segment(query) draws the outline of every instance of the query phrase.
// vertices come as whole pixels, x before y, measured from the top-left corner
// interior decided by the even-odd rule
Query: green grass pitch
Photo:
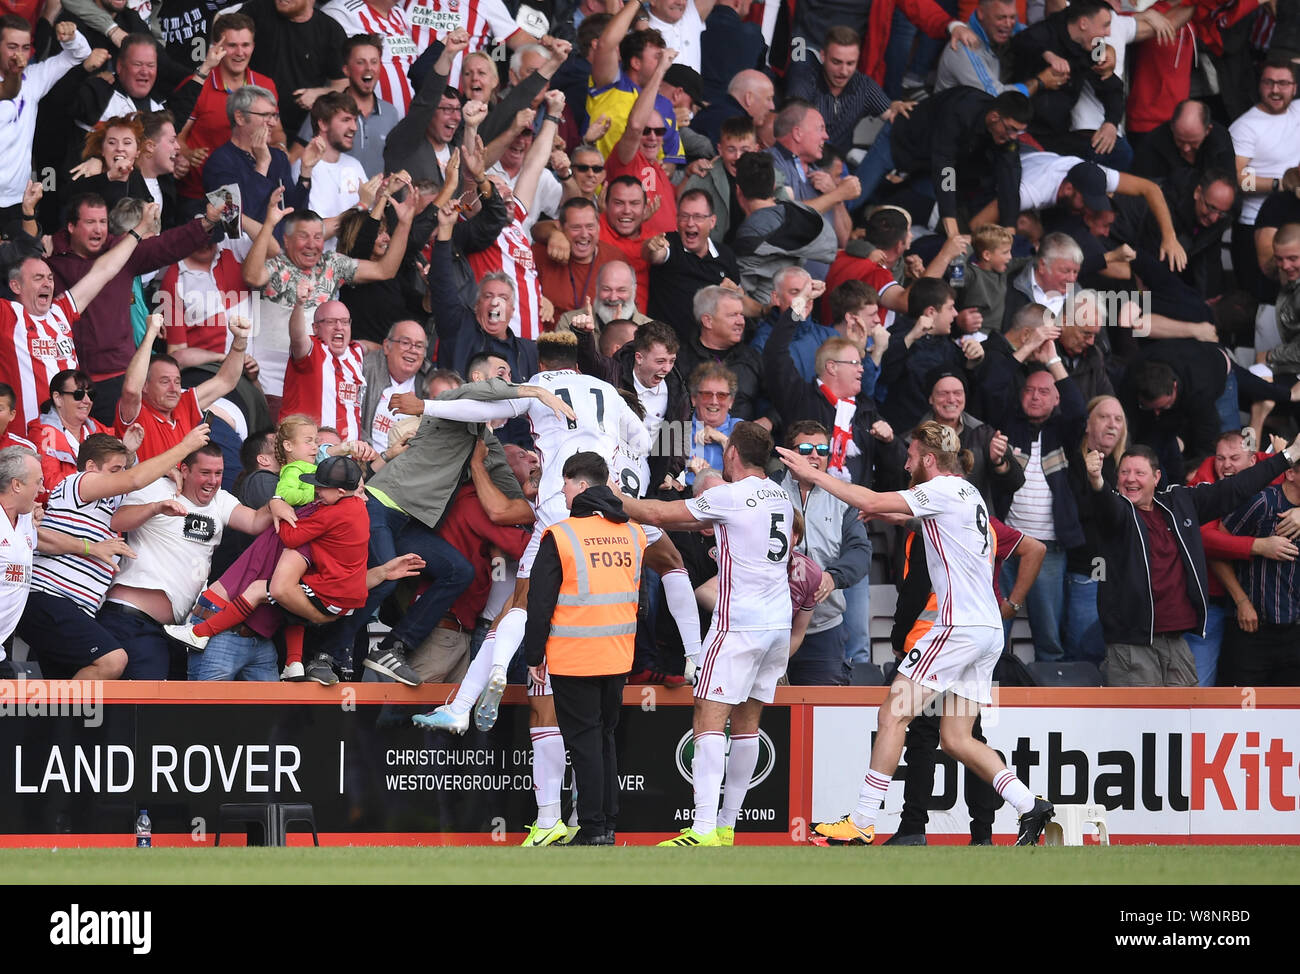
[[[803,883],[820,884],[1161,884],[1294,884],[1300,881],[1300,847],[1150,847],[1004,848],[937,847],[900,849],[747,847],[690,850],[637,847],[607,848],[429,848],[425,847],[124,849],[7,850],[0,852],[0,872],[9,884],[341,884],[352,883],[423,884],[433,882],[460,884],[538,883],[543,884],[619,883],[724,884]]]

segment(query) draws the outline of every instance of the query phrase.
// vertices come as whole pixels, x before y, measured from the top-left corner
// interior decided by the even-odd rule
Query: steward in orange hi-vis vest
[[[546,646],[547,665],[551,675],[590,676],[613,675],[629,672],[633,661],[642,559],[647,537],[639,524],[613,522],[591,514],[571,517],[550,527],[546,533],[552,537],[562,566],[562,581]]]
[[[608,463],[595,452],[578,452],[563,463],[564,497],[572,515],[544,531],[531,570],[523,648],[534,686],[550,680],[557,723],[568,750],[577,788],[578,835],[569,837],[558,818],[553,829],[545,831],[541,818],[530,834],[534,845],[546,845],[563,833],[571,844],[612,845],[619,806],[615,733],[621,715],[623,686],[632,666],[643,555],[647,542],[645,530],[630,522],[620,499],[610,490]]]

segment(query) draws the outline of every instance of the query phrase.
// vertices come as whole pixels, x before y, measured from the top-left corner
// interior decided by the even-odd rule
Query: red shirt
[[[642,247],[646,239],[656,234],[648,232],[648,224],[643,224],[638,235],[632,238],[619,237],[609,225],[606,214],[602,214],[600,220],[600,239],[620,251],[622,258],[633,268],[637,281],[636,307],[640,313],[645,314],[649,287],[649,266],[642,254]]]
[[[180,443],[190,431],[200,424],[202,417],[196,388],[183,390],[182,396],[169,419],[142,399],[139,416],[132,422],[141,424],[145,432],[144,440],[137,452],[137,461],[146,460],[166,452]],[[126,423],[123,419],[119,403],[113,435],[121,438],[132,423]]]
[[[541,288],[538,279],[531,239],[523,230],[523,223],[528,213],[518,200],[513,200],[513,219],[498,236],[495,245],[469,254],[467,258],[476,279],[481,281],[487,273],[504,272],[514,281],[516,293],[515,315],[510,324],[511,331],[520,338],[535,341],[541,330],[540,311]]]
[[[1151,510],[1145,511],[1135,507],[1145,524],[1149,541],[1150,571],[1154,610],[1154,630],[1155,634],[1180,633],[1194,629],[1197,624],[1197,613],[1188,595],[1185,567],[1182,560],[1178,542],[1163,510],[1154,504]]]
[[[322,601],[345,609],[362,607],[367,599],[366,576],[369,539],[369,519],[364,501],[352,494],[331,505],[321,504],[309,515],[299,518],[295,526],[282,521],[279,530],[280,538],[287,547],[297,548],[309,544],[312,564],[302,579]]]
[[[542,295],[552,302],[556,319],[566,312],[584,307],[587,300],[595,300],[597,292],[597,281],[601,267],[612,260],[622,260],[622,254],[617,248],[601,239],[598,243],[592,262],[585,265],[573,262],[559,263],[550,258],[544,243],[533,244],[533,255]]]
[[[247,297],[248,290],[243,281],[241,261],[229,250],[222,249],[207,276],[208,291],[193,293],[193,286],[183,288],[179,296],[177,292],[181,265],[172,263],[162,274],[159,288],[166,298],[162,305],[166,320],[168,344],[225,354],[227,347],[227,313]],[[197,273],[186,273],[187,286],[200,279]]]
[[[486,603],[492,585],[490,546],[495,546],[511,561],[521,557],[531,537],[531,530],[494,524],[482,507],[473,484],[465,484],[460,488],[438,532],[441,537],[469,560],[475,571],[474,578],[449,611],[465,629],[473,629]]]
[[[39,418],[41,404],[49,398],[50,379],[60,371],[78,368],[78,362],[72,330],[80,315],[69,293],[65,292],[54,298],[47,313],[39,316],[28,313],[20,303],[14,300],[0,301],[0,380],[14,388],[16,394],[15,415],[10,424],[17,430],[26,430],[29,423]]]
[[[653,199],[660,199],[659,209],[646,222],[642,229],[650,236],[676,231],[676,195],[670,179],[658,159],[648,160],[639,148],[631,162],[624,165],[615,149],[606,161],[606,184],[621,175],[631,175],[640,181],[646,192],[648,206]]]
[[[859,280],[873,287],[881,296],[891,287],[900,286],[890,271],[870,259],[853,257],[841,250],[830,267],[826,279],[826,290],[828,294],[841,284],[849,280]],[[829,301],[822,300],[822,323],[831,324],[829,305]],[[887,325],[888,309],[881,303],[878,307],[878,314],[881,325]]]
[[[229,92],[219,81],[220,68],[212,72],[204,83],[188,121],[180,124],[190,126],[184,140],[189,149],[207,148],[212,151],[230,140],[231,124],[226,113],[226,103]],[[179,195],[188,199],[201,199],[204,195],[201,164],[193,165],[179,186]],[[247,69],[244,83],[267,88],[280,101],[274,82],[269,78]]]

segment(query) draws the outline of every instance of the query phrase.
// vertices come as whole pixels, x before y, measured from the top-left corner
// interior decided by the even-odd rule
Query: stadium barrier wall
[[[312,803],[322,845],[449,845],[517,843],[534,815],[526,702],[521,688],[510,688],[497,728],[460,737],[417,730],[409,718],[447,700],[453,688],[429,685],[413,691],[394,684],[90,683],[0,680],[0,778],[8,799],[0,808],[0,846],[130,846],[138,809],[149,809],[156,845],[212,844],[223,802],[291,801]],[[983,720],[988,738],[1033,790],[1058,802],[1098,802],[1107,806],[1112,842],[1300,844],[1300,689],[1007,689]],[[854,805],[884,688],[782,688],[763,719],[760,758],[738,832],[740,844],[784,844],[804,840],[810,822],[838,817]],[[691,691],[638,686],[625,689],[623,719],[618,733],[622,807],[618,823],[620,841],[635,845],[659,840],[690,823]],[[966,843],[963,774],[941,756],[930,815],[931,842]],[[883,837],[895,828],[902,800],[901,767],[878,830]],[[1015,832],[1014,813],[1001,810],[994,833],[1007,841]],[[290,844],[310,844],[310,834],[294,833]],[[223,844],[243,844],[241,834],[223,837]]]

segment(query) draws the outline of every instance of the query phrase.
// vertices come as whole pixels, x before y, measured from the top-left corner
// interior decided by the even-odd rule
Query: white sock
[[[492,656],[492,666],[508,667],[523,640],[527,617],[526,609],[516,607],[508,611],[498,624],[496,629],[497,637]]]
[[[699,833],[710,833],[716,829],[719,797],[724,774],[725,748],[725,736],[720,730],[696,735],[694,739],[694,754],[692,766],[695,808],[692,828]]]
[[[495,640],[495,630],[488,633],[471,663],[449,708],[452,713],[459,716],[469,712],[486,686],[492,665],[493,647]]]
[[[733,735],[730,740],[730,749],[727,755],[721,813],[717,817],[717,825],[721,827],[734,827],[751,781],[758,758],[759,746],[758,733],[743,735]]]
[[[578,795],[576,780],[571,787],[571,810],[569,815],[566,820],[566,825],[571,828],[578,827],[578,803],[577,805]]]
[[[864,778],[864,782],[860,790],[858,803],[851,815],[852,822],[861,830],[874,825],[879,811],[883,804],[890,782],[890,777],[875,771],[869,768]]]
[[[557,726],[530,728],[533,751],[533,781],[538,810],[537,824],[541,828],[551,828],[559,820],[561,807],[560,800],[565,764],[565,747],[561,733]]]
[[[1031,811],[1035,803],[1035,797],[1028,787],[1018,779],[1014,773],[1007,768],[995,775],[992,783],[995,790],[1010,804],[1016,809],[1017,813],[1022,815]]]
[[[662,579],[667,606],[676,624],[683,643],[685,656],[690,657],[697,657],[701,649],[701,639],[698,603],[686,569],[675,569],[663,574]]]

